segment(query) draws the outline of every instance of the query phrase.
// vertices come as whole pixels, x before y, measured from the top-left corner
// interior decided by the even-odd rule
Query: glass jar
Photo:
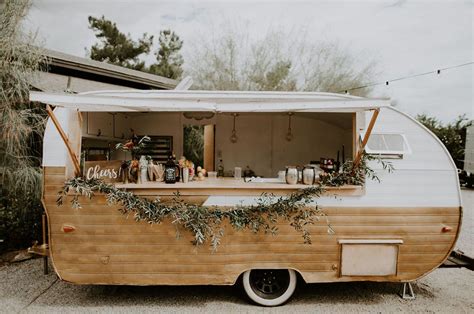
[[[285,179],[287,184],[297,184],[298,182],[298,170],[296,166],[287,166],[286,168]]]
[[[315,169],[312,167],[305,167],[303,168],[302,177],[302,183],[306,185],[310,185],[314,184],[315,180]]]

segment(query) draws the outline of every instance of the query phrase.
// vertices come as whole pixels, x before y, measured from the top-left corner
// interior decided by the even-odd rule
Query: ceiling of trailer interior
[[[335,125],[343,129],[348,129],[352,128],[352,113],[334,112],[298,112],[293,115],[323,121],[327,123]],[[256,115],[263,115],[261,114],[270,115],[286,116],[289,114],[284,112],[270,113],[265,113],[246,112],[242,113],[239,113],[239,116]],[[121,112],[121,114],[132,117],[138,117],[151,114],[161,114],[157,112]],[[232,115],[232,113],[217,113],[217,115]],[[198,120],[200,121],[207,121],[212,120],[215,116],[208,119]],[[188,119],[190,122],[187,124],[193,124],[194,119]],[[162,113],[165,114],[173,114],[173,112]],[[91,114],[95,114],[92,111]]]

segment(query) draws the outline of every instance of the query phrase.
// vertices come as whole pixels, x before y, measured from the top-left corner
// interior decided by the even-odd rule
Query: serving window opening
[[[177,160],[182,156],[191,161],[194,166],[203,168],[210,172],[218,172],[224,178],[234,178],[238,169],[242,177],[261,177],[272,183],[286,183],[280,179],[287,167],[296,167],[300,169],[307,167],[319,167],[324,171],[337,171],[345,161],[354,160],[357,154],[356,113],[328,112],[228,112],[204,115],[198,113],[174,112],[131,112],[111,114],[100,112],[88,112],[83,124],[82,133],[82,151],[86,161],[102,160],[115,161],[129,160],[133,157],[129,153],[114,149],[117,143],[124,142],[134,134],[140,137],[146,135],[152,139],[141,153],[151,158],[153,163],[165,165],[169,152],[173,152]]]
[[[279,171],[284,171],[287,166],[297,166],[302,167],[309,164],[319,164],[325,161],[333,164],[333,166],[340,165],[345,161],[353,158],[354,154],[353,133],[354,113],[282,113],[240,113],[236,116],[230,113],[217,115],[216,122],[216,160],[222,159],[226,175],[230,176],[234,167],[239,167],[257,176],[264,177],[277,177]],[[237,140],[231,141],[234,134]]]

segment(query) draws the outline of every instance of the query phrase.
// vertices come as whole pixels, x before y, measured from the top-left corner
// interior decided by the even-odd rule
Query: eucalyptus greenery
[[[63,189],[58,194],[57,204],[62,205],[65,197],[71,194],[72,198],[71,202],[74,209],[80,209],[79,197],[84,196],[90,199],[97,193],[105,194],[108,204],[113,205],[121,205],[119,211],[126,215],[133,215],[136,221],[144,221],[150,224],[159,224],[168,218],[176,227],[177,236],[179,236],[179,226],[189,231],[194,235],[193,243],[198,246],[209,240],[214,251],[217,248],[224,233],[224,222],[228,222],[234,230],[250,230],[254,233],[262,232],[275,235],[278,231],[276,223],[282,220],[287,221],[296,231],[301,232],[304,242],[311,245],[311,237],[308,227],[323,219],[325,220],[330,234],[334,232],[325,213],[314,203],[314,199],[320,197],[326,186],[340,186],[346,184],[363,184],[366,175],[369,179],[379,180],[375,173],[367,164],[368,160],[378,159],[364,154],[358,166],[353,168],[350,162],[343,165],[342,172],[326,178],[319,184],[298,191],[284,197],[277,197],[272,194],[264,193],[259,197],[254,205],[238,205],[232,208],[212,207],[186,203],[176,194],[172,201],[168,203],[161,202],[159,198],[151,199],[139,197],[131,192],[119,189],[112,185],[97,179],[87,180],[81,177],[73,178],[65,182]],[[383,164],[383,168],[389,171],[393,170],[392,164],[381,161]]]
[[[200,245],[210,240],[213,250],[217,248],[224,233],[223,223],[226,219],[235,230],[242,230],[247,229],[257,233],[262,230],[266,233],[276,234],[278,230],[275,224],[281,218],[289,222],[296,230],[301,232],[305,243],[311,243],[311,236],[306,226],[313,224],[326,216],[317,205],[309,206],[314,197],[319,197],[324,190],[323,186],[313,186],[294,193],[287,197],[276,197],[270,194],[263,193],[257,200],[256,205],[239,205],[233,208],[222,208],[185,203],[177,193],[170,203],[161,202],[159,198],[152,200],[140,197],[128,191],[121,190],[112,185],[97,179],[86,180],[80,176],[67,181],[58,196],[57,204],[62,206],[64,197],[73,191],[72,204],[73,209],[80,209],[79,196],[92,198],[96,192],[105,194],[109,205],[121,204],[120,211],[127,216],[133,214],[136,221],[145,221],[151,224],[158,224],[167,219],[171,219],[172,223],[176,225],[177,235],[179,235],[179,225],[194,234],[194,244]],[[333,232],[328,222],[328,232]]]
[[[374,180],[380,183],[380,180],[376,173],[368,164],[369,161],[375,161],[382,165],[382,169],[391,174],[394,170],[393,164],[383,160],[380,156],[363,153],[358,165],[355,167],[352,160],[347,161],[341,165],[342,171],[339,172],[327,173],[321,176],[321,184],[327,186],[341,186],[346,184],[355,185],[363,185],[367,179]]]

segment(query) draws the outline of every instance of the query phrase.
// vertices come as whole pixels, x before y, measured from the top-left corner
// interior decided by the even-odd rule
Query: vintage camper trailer
[[[428,274],[442,264],[453,248],[460,230],[462,210],[456,167],[446,149],[436,137],[414,119],[390,106],[388,100],[363,98],[328,93],[167,91],[104,91],[79,94],[62,94],[31,92],[30,99],[54,106],[45,131],[43,160],[44,174],[44,203],[48,218],[50,254],[56,272],[62,280],[78,284],[139,285],[231,285],[242,279],[244,289],[251,299],[262,305],[278,305],[288,300],[294,291],[298,274],[307,283],[364,281],[410,282]],[[262,179],[251,182],[230,178],[171,184],[161,182],[115,183],[117,187],[145,197],[169,197],[178,191],[184,200],[209,206],[230,207],[240,204],[251,204],[263,191],[284,196],[308,186],[277,181],[276,176],[289,165],[302,165],[321,158],[335,159],[338,151],[344,159],[358,158],[363,144],[366,152],[380,156],[393,164],[395,172],[387,174],[376,161],[370,163],[382,182],[368,180],[362,187],[352,185],[329,188],[317,201],[327,215],[335,234],[328,234],[325,223],[311,225],[312,244],[304,244],[300,234],[288,225],[281,224],[276,236],[227,229],[218,250],[214,252],[206,246],[197,248],[189,241],[191,236],[185,233],[178,240],[171,222],[151,225],[128,218],[118,211],[119,206],[108,206],[104,196],[98,195],[91,199],[81,198],[82,209],[73,209],[69,202],[57,207],[56,198],[66,179],[73,177],[79,166],[81,151],[106,149],[129,135],[130,130],[159,139],[179,156],[183,154],[183,125],[205,124],[205,164],[210,171],[221,158],[225,170],[250,167]],[[126,157],[111,149],[106,154],[109,160],[121,160]]]

